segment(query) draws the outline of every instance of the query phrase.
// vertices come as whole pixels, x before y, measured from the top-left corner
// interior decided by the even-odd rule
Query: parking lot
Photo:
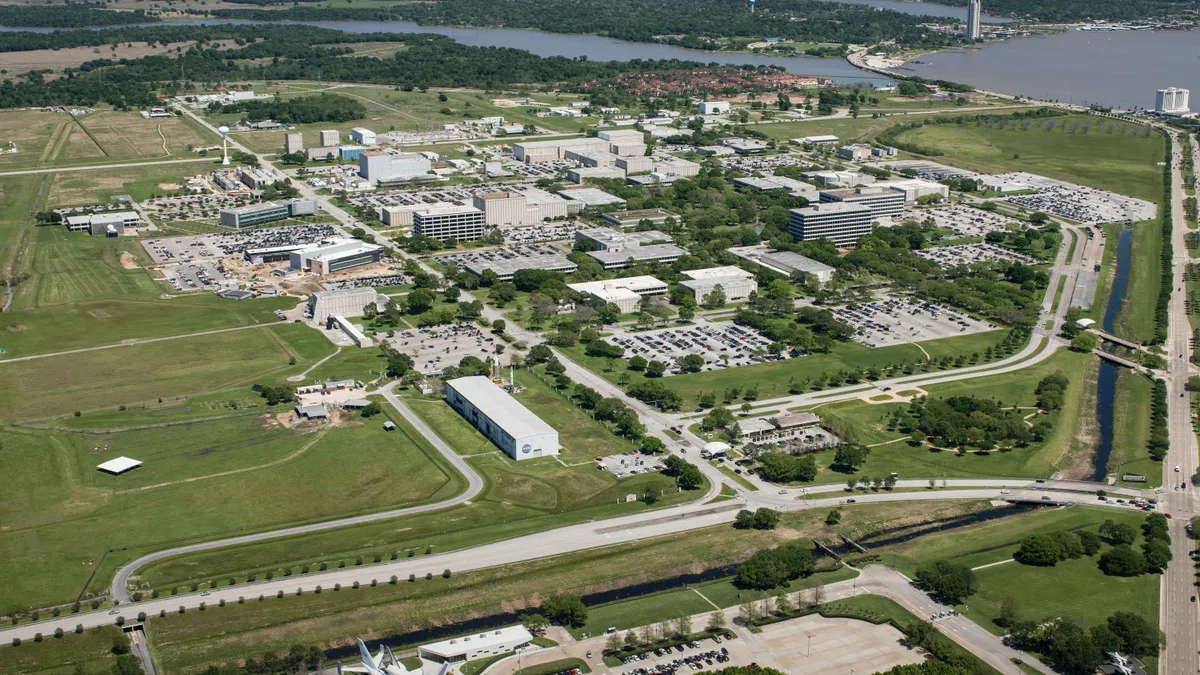
[[[906,207],[904,211],[896,220],[903,222],[912,220],[922,223],[932,222],[934,227],[951,230],[951,238],[974,236],[983,237],[989,232],[1006,230],[1008,226],[1016,221],[996,213],[961,205],[949,205],[932,208],[919,208]]]
[[[219,290],[229,287],[237,288],[237,284],[225,271],[222,265],[209,259],[195,262],[172,265],[162,270],[166,279],[177,292],[186,292],[208,290]]]
[[[247,203],[247,196],[229,196],[221,194],[202,194],[167,197],[152,197],[141,204],[154,222],[215,221],[219,218],[219,210]]]
[[[595,458],[599,469],[611,472],[615,477],[619,478],[657,471],[662,471],[664,467],[656,456],[642,454],[636,451],[629,451],[621,454]]]
[[[855,329],[854,339],[869,347],[879,347],[924,341],[993,330],[997,327],[986,321],[976,319],[963,312],[935,303],[928,302],[920,303],[904,298],[892,298],[838,307],[831,310],[836,318]]]
[[[802,429],[781,431],[762,438],[744,439],[747,446],[752,446],[762,451],[775,451],[790,454],[801,454],[818,450],[834,448],[843,443],[841,439],[829,431],[820,427],[809,427]]]
[[[142,241],[143,247],[150,257],[153,265],[159,265],[217,259],[225,256],[242,254],[248,249],[313,243],[337,235],[336,231],[329,224],[314,224],[239,231],[234,231],[203,235],[149,239]]]
[[[494,192],[505,191],[526,190],[532,187],[532,181],[518,181],[493,182],[485,184],[430,187],[414,190],[379,191],[351,194],[347,199],[355,206],[363,206],[373,208],[446,202],[471,204],[474,197]]]
[[[385,274],[379,276],[331,281],[324,283],[326,290],[338,290],[354,288],[374,288],[409,285],[413,283],[412,278],[406,274]]]
[[[679,375],[681,371],[676,362],[678,358],[695,353],[704,359],[703,372],[789,358],[787,349],[777,355],[771,355],[768,350],[773,341],[751,328],[739,326],[729,323],[704,323],[682,328],[669,328],[633,333],[618,329],[605,341],[626,348],[625,357],[641,356],[649,361],[660,361],[668,365],[665,375]]]
[[[449,264],[460,268],[470,263],[511,261],[523,258],[533,258],[553,256],[564,256],[569,252],[561,247],[546,244],[525,245],[509,246],[478,250],[436,257],[435,261],[441,264]]]
[[[877,163],[894,171],[908,169],[915,173],[916,177],[927,180],[938,181],[954,178],[978,177],[980,174],[931,161],[919,160],[897,160],[887,159]]]
[[[514,227],[510,226],[500,227],[501,232],[504,236],[505,243],[510,245],[567,240],[573,239],[575,232],[579,229],[591,226],[572,221],[567,222],[554,222],[529,226]]]
[[[1026,265],[1032,265],[1041,264],[1038,260],[1030,256],[988,243],[973,243],[929,248],[916,251],[917,255],[936,262],[944,268],[949,268],[961,265],[967,265],[984,262],[1014,262]]]
[[[1040,211],[1081,223],[1107,223],[1155,219],[1157,210],[1154,204],[1146,201],[1109,192],[1021,172],[999,175],[1002,180],[1022,183],[1035,190],[1034,194],[1016,195],[1005,198],[1009,203],[1035,211]]]
[[[730,649],[737,641],[723,641],[724,645],[712,639],[705,639],[701,642],[692,642],[672,648],[658,649],[635,656],[622,658],[624,669],[614,669],[615,672],[631,675],[675,675],[680,672],[692,672],[707,669],[722,669],[733,660]]]
[[[414,369],[426,376],[438,376],[447,367],[457,365],[466,355],[484,359],[494,354],[495,337],[483,332],[477,325],[465,322],[451,325],[399,331],[391,338],[384,338],[385,342],[400,352],[410,356],[414,363]]]

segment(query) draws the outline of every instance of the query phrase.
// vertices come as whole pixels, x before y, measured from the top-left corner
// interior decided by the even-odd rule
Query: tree
[[[420,314],[431,309],[436,301],[436,297],[431,290],[423,288],[416,288],[408,293],[405,297],[409,314]]]
[[[1143,574],[1147,568],[1147,562],[1144,556],[1127,545],[1118,545],[1110,549],[1100,556],[1099,566],[1105,574],[1112,576],[1131,577]]]
[[[382,408],[377,401],[371,401],[367,406],[363,407],[360,413],[362,417],[369,418],[382,413]]]
[[[1091,352],[1097,347],[1098,341],[1098,337],[1093,333],[1084,331],[1075,335],[1071,342],[1069,347],[1072,351],[1086,353]]]
[[[532,347],[529,352],[528,359],[530,364],[536,364],[548,362],[549,360],[553,358],[553,353],[547,345],[539,344]]]
[[[644,371],[647,367],[648,363],[647,359],[639,355],[636,355],[629,359],[628,366],[629,370],[632,370],[638,372]]]
[[[797,456],[780,453],[764,453],[759,456],[760,466],[759,473],[766,480],[777,483],[804,482],[810,482],[815,479],[817,472],[816,458],[811,455]]]
[[[695,354],[689,354],[679,358],[678,363],[681,371],[685,373],[696,373],[701,371],[705,363],[702,356]]]
[[[118,656],[112,666],[111,671],[114,675],[143,675],[143,673],[139,659],[131,654],[123,654]]]
[[[662,377],[666,370],[666,364],[657,360],[651,360],[647,365],[645,369],[645,375],[648,377]]]
[[[1137,537],[1137,531],[1131,526],[1124,523],[1116,523],[1110,519],[1104,521],[1098,529],[1099,535],[1112,546],[1128,546],[1133,544]]]
[[[739,566],[735,578],[735,584],[740,587],[764,590],[777,587],[791,580],[811,575],[815,570],[815,563],[811,550],[798,540],[787,542],[776,548],[757,552]]]
[[[1057,671],[1071,674],[1088,675],[1095,672],[1097,666],[1103,662],[1103,656],[1100,650],[1087,635],[1081,626],[1075,622],[1059,618],[1046,632],[1046,644],[1042,648]]]
[[[718,610],[713,612],[709,616],[708,629],[711,631],[722,629],[726,626],[726,621],[724,612]]]
[[[1139,615],[1123,611],[1117,611],[1107,619],[1106,623],[1108,628],[1120,639],[1122,651],[1128,652],[1141,657],[1149,656],[1157,654],[1163,642],[1163,637],[1156,625],[1152,625]]]
[[[962,565],[955,564],[945,560],[939,560],[919,566],[916,575],[916,582],[919,587],[941,601],[951,604],[956,604],[974,594],[978,589],[978,582],[972,570]]]
[[[833,508],[828,514],[825,520],[825,524],[830,527],[838,525],[840,522],[841,515],[839,510]]]
[[[566,594],[560,594],[552,597],[544,602],[542,608],[550,622],[556,625],[579,628],[586,623],[588,612],[586,607],[578,595]]]
[[[999,615],[995,621],[998,626],[1009,628],[1016,624],[1020,617],[1020,605],[1018,600],[1012,596],[1006,596],[1002,602]]]
[[[747,509],[743,509],[736,514],[733,526],[736,529],[753,529],[755,525],[755,520],[754,513]]]
[[[727,299],[723,288],[721,284],[716,284],[710,292],[703,298],[702,306],[708,309],[717,309],[723,307],[726,303]]]
[[[1096,533],[1082,529],[1078,534],[1081,546],[1082,546],[1084,555],[1093,556],[1100,551],[1102,541]]]
[[[1024,538],[1014,557],[1018,561],[1024,564],[1039,566],[1053,566],[1063,558],[1063,553],[1058,544],[1050,536],[1042,534],[1036,534]]]
[[[536,635],[542,634],[549,625],[548,619],[543,615],[539,613],[521,615],[521,622],[524,627],[532,633]]]
[[[847,444],[839,447],[835,454],[834,460],[830,467],[836,471],[844,473],[852,473],[858,471],[859,467],[865,462],[869,453],[869,449],[865,446],[854,444]]]
[[[771,509],[764,507],[759,507],[754,514],[754,529],[763,530],[772,530],[777,527],[780,517],[779,513]]]

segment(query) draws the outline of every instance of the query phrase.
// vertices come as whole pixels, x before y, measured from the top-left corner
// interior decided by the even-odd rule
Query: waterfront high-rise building
[[[981,0],[968,0],[967,7],[967,17],[965,29],[965,36],[970,39],[978,39],[982,37],[981,26]]]
[[[1156,95],[1155,112],[1167,114],[1180,114],[1189,112],[1189,103],[1190,91],[1186,89],[1171,87],[1157,91]]]

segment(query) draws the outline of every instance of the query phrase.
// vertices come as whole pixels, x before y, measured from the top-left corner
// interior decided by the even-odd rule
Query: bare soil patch
[[[123,269],[138,269],[141,267],[136,263],[136,258],[131,252],[122,252],[120,255],[120,264]]]
[[[114,50],[109,46],[99,47],[86,46],[54,50],[50,49],[9,52],[0,53],[0,67],[8,70],[10,74],[18,74],[30,71],[47,69],[58,72],[68,67],[77,67],[85,62],[101,58],[109,58],[116,60],[123,58],[135,59],[150,55],[166,55],[168,51],[181,46],[185,48],[195,43],[189,41],[172,43],[167,48],[160,45],[153,47],[144,42],[122,43]]]
[[[103,319],[112,317],[112,316],[103,310],[99,309],[90,309],[87,313],[94,318]]]

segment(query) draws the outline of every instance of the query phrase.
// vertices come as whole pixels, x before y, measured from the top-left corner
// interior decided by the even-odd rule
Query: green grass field
[[[1125,299],[1114,327],[1118,335],[1141,343],[1149,342],[1154,336],[1154,323],[1155,303],[1142,300],[1157,297],[1161,280],[1160,258],[1162,245],[1160,220],[1138,222],[1134,226],[1131,259],[1132,266]]]
[[[613,455],[635,449],[635,445],[630,440],[615,435],[602,423],[592,419],[582,410],[566,399],[564,395],[553,388],[528,369],[523,369],[516,382],[525,389],[516,394],[515,398],[556,429],[559,433],[563,461],[570,463],[587,460],[597,456]]]
[[[462,455],[488,454],[498,452],[498,448],[493,444],[442,399],[434,396],[424,397],[413,394],[406,399],[410,408],[428,424],[458,453]]]
[[[1147,445],[1150,435],[1152,392],[1152,383],[1143,375],[1122,371],[1117,382],[1117,391],[1113,406],[1114,416],[1112,450],[1108,466],[1110,472],[1115,472],[1119,480],[1125,472],[1144,475],[1147,480],[1143,483],[1121,483],[1135,488],[1156,487],[1162,484],[1163,462],[1150,459]]]
[[[321,335],[302,325],[288,324],[170,340],[0,364],[0,371],[10,386],[0,390],[0,417],[6,421],[53,417],[79,411],[133,404],[222,389],[241,383],[272,382],[331,352],[333,348]],[[294,357],[297,365],[288,365]]]
[[[68,633],[58,640],[48,634],[42,642],[27,641],[18,647],[6,644],[0,647],[0,670],[9,673],[20,673],[24,675],[67,675],[71,673],[110,673],[116,657],[111,652],[115,639],[124,639],[116,627],[104,627],[86,631],[82,634]]]
[[[1003,632],[993,622],[1005,597],[1012,596],[1018,600],[1024,616],[1037,620],[1054,616],[1081,618],[1086,626],[1096,624],[1118,609],[1135,612],[1157,624],[1159,576],[1154,575],[1126,578],[1105,576],[1097,567],[1098,556],[1062,562],[1051,568],[1033,567],[1011,562],[976,571],[981,591],[970,599],[968,616],[995,633]],[[1023,538],[1032,534],[1084,527],[1093,531],[1107,518],[1139,528],[1146,515],[1138,511],[1103,508],[1076,507],[1071,509],[1034,512],[974,527],[969,530],[920,539],[913,546],[902,546],[895,559],[897,568],[911,576],[919,564],[940,559],[949,559],[959,564],[975,567],[1009,560]],[[884,554],[885,561],[891,563],[891,556]]]
[[[1125,135],[1105,132],[1110,120],[1097,120],[1103,126],[1085,134],[1080,130],[1073,133],[1060,127],[1045,132],[1036,121],[1028,130],[1022,130],[1019,123],[1011,123],[1008,129],[968,124],[931,124],[901,134],[900,139],[920,146],[942,150],[946,155],[934,158],[982,172],[1024,171],[1107,190],[1156,202],[1162,198],[1162,172],[1158,165],[1162,160],[1165,150],[1163,137],[1157,133],[1147,136],[1131,133],[1141,127],[1115,122],[1110,124],[1132,131]],[[1060,124],[1065,120],[1068,125],[1077,120],[1096,120],[1083,115],[1053,119]]]
[[[97,435],[66,432],[15,430],[4,432],[0,471],[17,480],[0,500],[0,518],[7,526],[0,536],[5,568],[22,575],[23,583],[7,585],[0,593],[0,607],[29,607],[70,600],[86,587],[93,570],[98,570],[94,591],[105,585],[112,567],[135,556],[134,551],[157,550],[175,545],[449,497],[461,489],[461,479],[442,466],[442,460],[407,440],[404,434],[386,434],[378,421],[304,433],[278,427],[273,419],[255,415],[168,427]],[[119,477],[96,472],[95,465],[120,454],[144,461],[145,466]]]

